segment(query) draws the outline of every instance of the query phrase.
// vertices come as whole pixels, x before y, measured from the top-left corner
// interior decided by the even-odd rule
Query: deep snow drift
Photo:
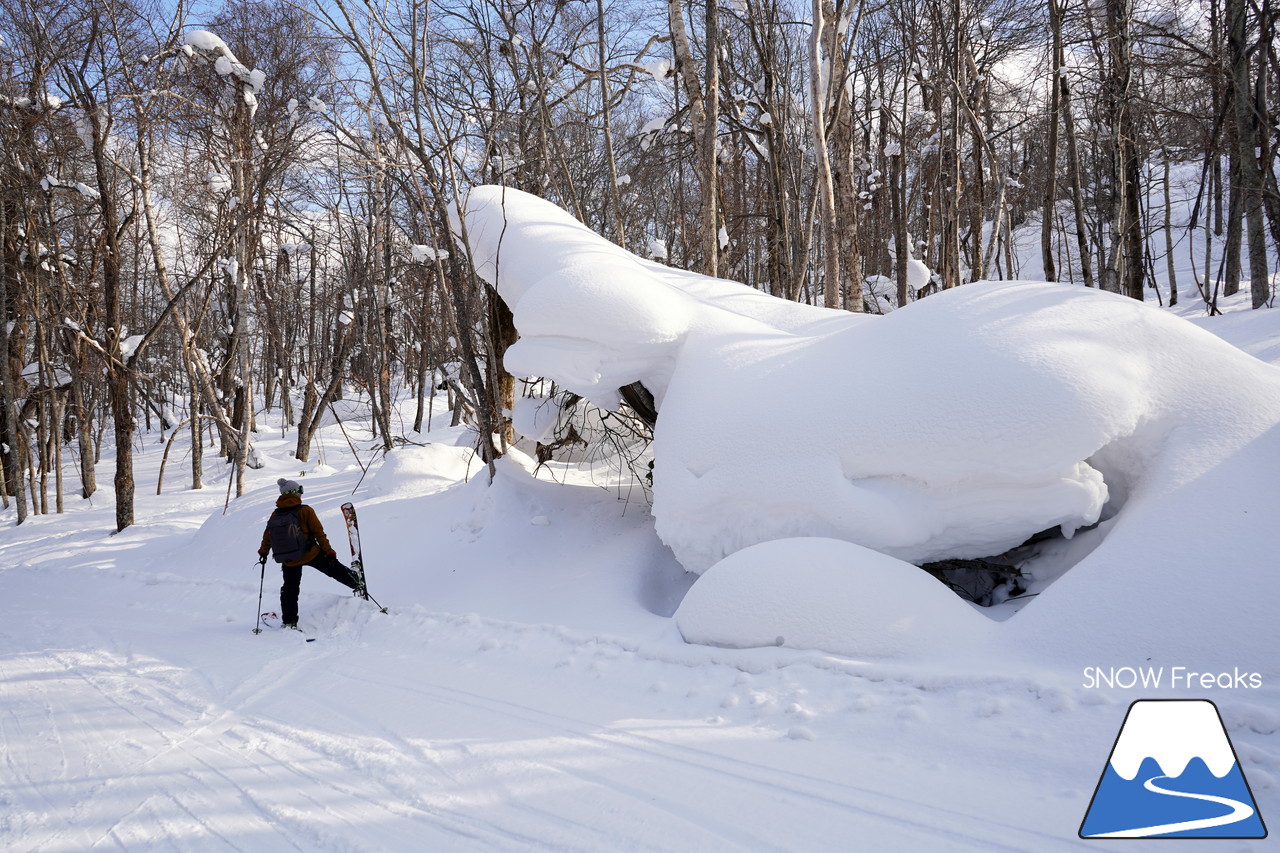
[[[694,576],[661,541],[646,507],[604,468],[555,461],[539,468],[519,447],[501,462],[492,484],[471,450],[477,437],[443,413],[388,454],[378,453],[366,401],[351,387],[317,435],[309,464],[291,457],[297,438],[275,411],[259,412],[255,446],[266,467],[249,473],[248,494],[225,505],[230,471],[207,453],[204,490],[183,484],[188,434],[176,435],[163,496],[152,493],[167,435],[140,430],[135,454],[138,524],[116,535],[110,490],[15,526],[13,509],[0,509],[0,843],[5,850],[362,851],[846,851],[1046,851],[1098,849],[1076,835],[1133,699],[1213,699],[1263,818],[1280,815],[1280,685],[1274,673],[1277,644],[1262,612],[1273,607],[1277,441],[1265,403],[1243,412],[1245,397],[1273,387],[1273,372],[1193,334],[1175,357],[1136,374],[1123,348],[1115,359],[1138,387],[1009,388],[1030,399],[1109,400],[1083,428],[1111,437],[1104,415],[1125,410],[1169,428],[1161,445],[1138,429],[1082,461],[1103,477],[1107,503],[1098,527],[1034,546],[1039,597],[980,612],[904,561],[847,541],[803,535],[743,547]],[[690,329],[655,341],[617,321],[633,351],[671,352],[667,387],[659,370],[644,380],[663,393],[663,431],[687,377],[688,341],[740,323],[753,327],[741,351],[763,362],[757,343],[839,336],[883,322],[778,304],[755,293],[602,250],[621,272],[601,283],[587,263],[574,275],[584,289],[618,287],[637,270],[678,292]],[[261,576],[254,555],[281,476],[300,481],[345,560],[339,505],[358,504],[371,591],[390,609],[387,616],[310,569],[302,580],[301,623],[315,641],[286,630],[253,635],[261,579],[270,610],[282,578],[273,564]],[[799,454],[791,424],[805,419],[779,387],[762,384],[733,409],[776,431],[740,448],[740,472]],[[611,340],[590,341],[546,311],[546,332],[525,350],[551,367],[571,356],[587,381],[605,367],[594,393],[607,402],[620,371]],[[1278,314],[1244,311],[1195,323],[1271,363],[1280,358]],[[582,239],[555,210],[545,212],[545,248]],[[1096,336],[1061,338],[1066,358],[1087,363]],[[1208,841],[1196,849],[1263,852],[1273,841]],[[558,270],[536,240],[513,265]],[[1132,335],[1186,328],[1142,313]],[[1030,322],[989,312],[992,335]],[[1037,375],[1055,377],[1056,348],[1045,344]],[[885,365],[884,388],[905,388],[911,375]],[[1216,381],[1179,390],[1155,374]],[[540,429],[533,402],[518,407],[525,429]],[[403,399],[391,423],[409,424],[414,399]],[[694,449],[729,469],[729,450]],[[1010,288],[1011,304],[1050,290]],[[981,482],[1009,478],[996,461]],[[108,441],[99,482],[113,472]],[[542,298],[557,299],[554,276]]]
[[[778,646],[819,649],[862,659],[926,658],[954,663],[951,652],[963,657],[973,650],[953,641],[990,627],[988,619],[968,606],[956,606],[956,595],[929,575],[888,556],[845,541],[815,537],[772,540],[738,551],[713,566],[688,592],[676,615],[685,639],[715,645],[747,647]]]
[[[1280,497],[1280,485],[1270,473],[1280,459],[1280,372],[1178,318],[1136,301],[1079,287],[1015,282],[971,284],[918,302],[883,317],[866,317],[796,305],[734,283],[712,280],[641,260],[596,235],[550,203],[508,188],[473,189],[466,206],[467,234],[478,268],[510,304],[522,339],[506,354],[507,367],[519,375],[545,377],[606,407],[618,407],[617,388],[639,380],[653,393],[660,412],[654,438],[654,515],[657,532],[687,570],[701,573],[745,547],[774,540],[821,536],[855,543],[902,561],[903,584],[917,582],[908,563],[999,555],[1046,529],[1060,527],[1065,537],[1103,520],[1080,548],[1052,547],[1055,572],[1084,559],[1001,630],[941,610],[965,608],[961,601],[916,599],[920,619],[973,626],[940,634],[926,653],[991,643],[1036,654],[1105,655],[1139,645],[1152,660],[1230,650],[1256,641],[1280,649],[1280,624],[1264,606],[1275,560],[1251,527]],[[750,646],[761,625],[743,618],[740,637],[687,611],[679,622],[687,637]],[[734,585],[764,583],[758,573],[737,578],[726,568],[715,581],[727,610],[741,594]],[[787,575],[802,554],[773,551],[774,571]],[[774,637],[806,633],[786,630],[789,610],[778,608]],[[1188,525],[1190,484],[1194,482],[1199,523]],[[808,598],[816,605],[826,596],[825,581],[815,579]],[[857,654],[863,650],[813,639],[815,647]],[[832,570],[859,560],[847,554],[833,559]],[[1172,583],[1169,570],[1174,554],[1183,568]],[[703,591],[699,613],[714,611]]]

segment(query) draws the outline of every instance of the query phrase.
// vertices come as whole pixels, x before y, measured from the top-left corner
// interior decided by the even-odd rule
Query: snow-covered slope
[[[501,467],[493,487],[462,446],[468,437],[438,426],[423,441],[376,460],[364,481],[333,426],[319,437],[325,465],[300,466],[287,457],[293,438],[265,428],[258,441],[268,467],[252,474],[255,487],[224,516],[225,479],[192,493],[171,461],[164,496],[139,496],[139,524],[115,536],[109,494],[71,503],[67,515],[36,517],[0,532],[0,737],[0,829],[7,849],[44,851],[96,849],[273,850],[844,850],[852,837],[881,850],[1057,850],[1081,846],[1075,832],[1134,690],[1085,688],[1083,666],[1141,664],[1142,658],[1008,663],[983,653],[885,662],[784,648],[729,649],[685,644],[669,617],[690,581],[655,535],[644,509],[560,470],[533,478],[517,458]],[[360,509],[371,590],[392,611],[385,616],[314,571],[303,578],[302,621],[315,643],[288,632],[252,633],[260,578],[253,554],[280,475],[299,479],[342,551],[338,505],[351,496]],[[1280,697],[1269,677],[1260,689],[1215,694],[1264,816],[1280,810],[1275,780],[1280,771]],[[152,435],[139,452],[139,483],[153,483],[161,447]],[[1273,652],[1261,646],[1235,649],[1240,667],[1260,666]],[[265,605],[273,609],[280,574],[268,566]],[[370,444],[356,437],[367,464]]]
[[[1120,512],[1097,528],[1045,546],[1039,565],[1072,568],[1002,623],[980,613],[896,558],[813,536],[743,547],[699,577],[685,573],[643,504],[600,473],[554,464],[538,470],[518,451],[500,465],[493,484],[469,451],[474,435],[436,423],[384,457],[360,426],[368,413],[353,390],[340,408],[366,476],[335,424],[321,429],[312,464],[290,458],[295,437],[264,411],[256,444],[267,467],[250,473],[250,492],[225,508],[227,475],[207,454],[206,489],[193,492],[182,483],[186,435],[176,437],[163,495],[152,495],[164,437],[144,432],[137,449],[138,524],[117,535],[109,491],[16,526],[12,509],[0,510],[0,843],[5,850],[610,851],[1051,851],[1097,847],[1076,835],[1129,705],[1135,698],[1213,698],[1263,817],[1280,815],[1280,703],[1274,630],[1262,622],[1275,599],[1273,513],[1278,431],[1265,425],[1269,401],[1214,422],[1209,416],[1270,386],[1269,373],[1197,335],[1152,368],[1185,377],[1247,365],[1258,375],[1237,387],[1178,389],[1147,373],[1115,392],[1116,407],[1158,413],[1182,404],[1197,416],[1171,428],[1148,467],[1129,479]],[[279,476],[300,480],[344,558],[339,505],[350,498],[359,508],[371,591],[390,611],[386,616],[315,571],[303,576],[302,636],[285,630],[253,635],[261,579],[265,609],[276,609],[280,571],[253,562]],[[640,264],[664,288],[682,280],[694,316],[714,302],[724,324],[751,323],[770,341],[880,322],[783,311],[724,285]],[[1256,315],[1205,319],[1204,327],[1249,353],[1272,352],[1277,326]],[[778,387],[762,387],[741,404],[764,424],[796,418]],[[1114,501],[1128,455],[1089,459]],[[1242,682],[1170,682],[1172,666],[1187,672],[1258,674]],[[756,450],[795,458],[794,433],[785,429]],[[1203,850],[1270,850],[1266,841],[1196,842]],[[687,616],[708,632],[705,645],[684,642]],[[1076,359],[1089,358],[1075,333],[1058,341]],[[1054,348],[1045,344],[1041,369],[1054,375]]]

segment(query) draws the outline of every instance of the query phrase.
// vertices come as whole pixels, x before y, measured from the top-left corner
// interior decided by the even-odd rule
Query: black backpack
[[[298,517],[298,507],[276,509],[267,523],[267,531],[273,556],[276,562],[281,563],[293,562],[302,559],[310,547],[310,538],[303,532]]]

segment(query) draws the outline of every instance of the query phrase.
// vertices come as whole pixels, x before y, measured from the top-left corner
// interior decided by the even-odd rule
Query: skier
[[[364,596],[364,587],[357,573],[339,561],[314,510],[302,502],[303,487],[295,481],[279,478],[278,483],[281,494],[276,503],[276,508],[267,524],[258,553],[260,563],[265,564],[268,553],[273,551],[275,560],[282,564],[284,582],[281,588],[281,617],[284,627],[297,628],[299,591],[303,565],[309,565],[353,590],[356,595]]]

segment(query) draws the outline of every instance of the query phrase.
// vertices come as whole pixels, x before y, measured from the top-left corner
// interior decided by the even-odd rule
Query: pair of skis
[[[361,597],[373,603],[383,613],[388,613],[387,609],[370,596],[368,592],[362,557],[360,538],[356,513],[353,503],[347,502],[342,505],[341,510],[346,524],[352,556],[351,568],[356,572],[359,577],[362,590]]]

